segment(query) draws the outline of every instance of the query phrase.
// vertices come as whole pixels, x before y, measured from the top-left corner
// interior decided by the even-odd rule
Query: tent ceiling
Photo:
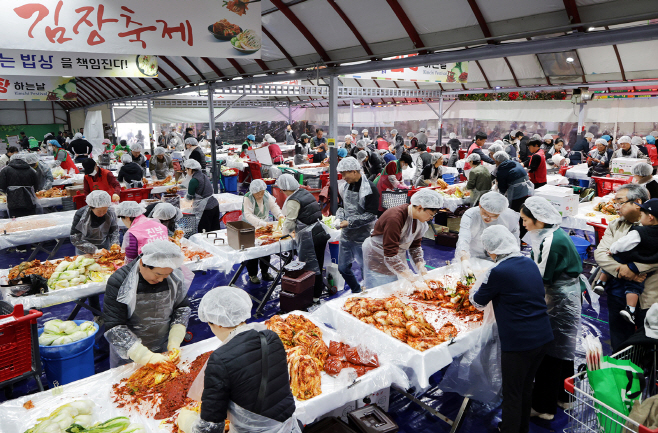
[[[658,19],[658,3],[654,0],[528,0],[521,2],[513,0],[335,0],[262,0],[263,38],[262,60],[172,57],[160,57],[160,76],[156,79],[132,78],[80,78],[79,83],[79,102],[62,104],[68,108],[82,107],[129,96],[137,96],[202,82],[286,71],[295,68],[304,69],[364,60],[374,60],[401,54],[436,52],[535,38],[556,38],[569,33],[590,31],[589,23],[595,23],[594,31],[604,31],[625,26],[654,25],[649,19]],[[658,40],[617,45],[617,54],[613,45],[576,50],[586,76],[574,78],[572,82],[616,81],[658,78],[658,71],[652,58],[647,53],[658,52]],[[440,86],[445,90],[556,84],[565,81],[546,79],[535,54],[469,62],[469,80],[466,86],[453,83]],[[345,85],[395,87],[439,87],[431,83],[388,82],[344,79]],[[281,75],[278,80],[290,80],[290,75]]]

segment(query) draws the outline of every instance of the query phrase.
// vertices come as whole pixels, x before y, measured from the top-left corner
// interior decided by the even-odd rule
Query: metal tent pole
[[[113,140],[115,145],[118,144],[117,132],[114,108],[114,104],[110,103],[109,105],[111,124],[111,131]],[[70,129],[70,124],[69,126],[69,131]]]
[[[585,107],[586,103],[580,103],[579,106],[578,127],[577,131],[577,135],[584,136],[585,130],[584,132],[585,127],[584,125]]]
[[[329,79],[330,92],[329,93],[329,138],[337,139],[337,121],[338,99],[338,77],[335,75],[331,75]],[[336,215],[338,202],[337,191],[337,149],[333,145],[330,149],[330,210],[332,215]]]
[[[216,195],[218,192],[218,176],[216,163],[217,159],[216,154],[216,147],[215,143],[216,135],[215,124],[214,105],[213,98],[214,92],[212,83],[208,83],[208,98],[209,120],[209,128],[211,131],[211,147],[211,162],[212,178],[213,190]],[[220,113],[220,115],[230,108],[228,106],[225,110]]]
[[[443,97],[442,92],[441,92],[439,100],[439,119],[438,140],[438,146],[442,146],[443,126]]]
[[[149,145],[152,157],[154,154],[154,145],[152,141],[151,140],[151,134],[153,129],[152,122],[152,101],[150,98],[147,100],[148,120],[148,125],[147,138],[149,141]]]

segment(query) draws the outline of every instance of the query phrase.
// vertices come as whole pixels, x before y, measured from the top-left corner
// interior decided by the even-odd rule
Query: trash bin
[[[237,193],[237,189],[238,177],[236,176],[223,176],[225,191],[225,192],[230,193]]]
[[[98,325],[94,323],[96,331],[94,334],[83,339],[69,344],[54,346],[39,346],[39,349],[48,384],[53,387],[55,381],[59,385],[63,385],[91,376],[95,374],[94,363],[94,355],[93,348],[96,334],[99,329]],[[85,320],[73,320],[78,325],[82,324]],[[38,332],[39,337],[45,331],[42,327]]]

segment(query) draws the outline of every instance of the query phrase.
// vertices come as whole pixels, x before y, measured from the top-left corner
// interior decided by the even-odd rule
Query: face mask
[[[97,173],[97,169],[93,169],[95,170],[91,173],[91,176],[95,176]]]

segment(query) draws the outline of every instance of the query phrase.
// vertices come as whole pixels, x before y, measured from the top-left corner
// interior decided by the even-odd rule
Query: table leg
[[[391,387],[403,395],[417,404],[425,410],[451,426],[450,433],[456,433],[461,426],[464,417],[470,406],[470,399],[465,397],[455,420],[452,420],[420,400],[412,394],[401,388],[393,384]]]
[[[231,280],[228,285],[231,286],[235,286],[235,283],[242,272],[245,266],[244,262],[242,263],[241,263],[239,268],[238,269],[234,274]]]
[[[31,261],[35,258],[38,253],[42,251],[49,254],[47,260],[51,260],[63,244],[64,242],[64,238],[56,240],[56,244],[51,251],[49,251],[43,247],[43,242],[38,242],[40,243],[35,244],[32,252],[27,261]]]
[[[277,271],[277,275],[269,287],[267,292],[264,297],[260,300],[252,296],[251,297],[257,302],[259,302],[259,306],[258,306],[254,315],[254,318],[258,317],[263,315],[262,310],[266,303],[270,299],[271,295],[276,287],[279,283],[281,279],[285,267],[292,259],[293,255],[291,254],[284,259],[283,259],[282,255],[279,255],[281,264],[279,270],[270,264],[269,267]]]
[[[76,305],[70,314],[67,320],[74,320],[77,315],[82,307],[92,312],[94,316],[100,317],[102,314],[100,310],[100,304],[99,300],[98,295],[93,295],[88,298],[83,298],[73,301]],[[89,299],[89,305],[84,303]]]

